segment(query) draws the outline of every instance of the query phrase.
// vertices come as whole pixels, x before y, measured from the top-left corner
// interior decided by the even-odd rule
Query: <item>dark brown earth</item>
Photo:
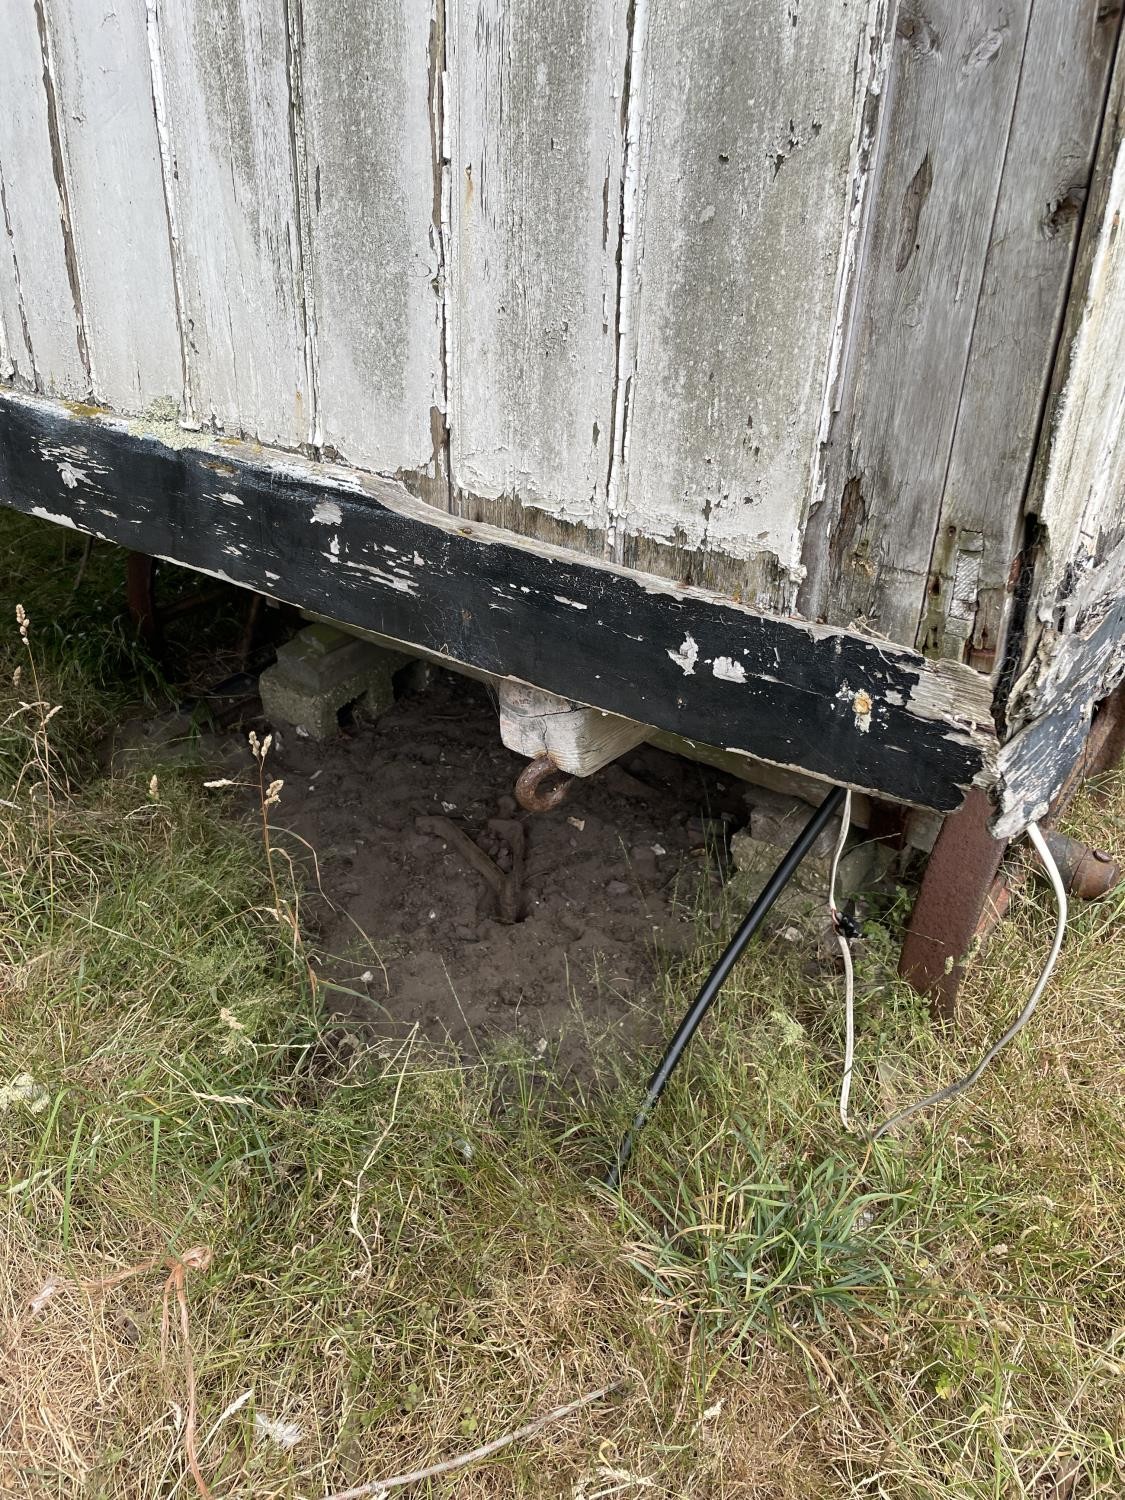
[[[472,1054],[492,1050],[501,1034],[582,1074],[593,1046],[654,1040],[658,1034],[653,1002],[659,950],[678,952],[692,942],[699,882],[719,877],[699,822],[743,809],[741,787],[708,769],[646,746],[593,778],[575,782],[568,800],[552,813],[529,815],[516,807],[511,788],[526,762],[502,746],[496,709],[485,687],[438,671],[426,689],[403,697],[374,725],[358,718],[333,742],[318,744],[281,725],[269,760],[274,774],[286,781],[275,823],[316,850],[323,896],[305,904],[303,916],[319,952],[329,1008],[387,1036],[419,1033]],[[507,824],[522,823],[527,846],[518,922],[504,922],[497,894],[454,842],[430,830],[433,818],[450,820],[506,871],[512,868]]]

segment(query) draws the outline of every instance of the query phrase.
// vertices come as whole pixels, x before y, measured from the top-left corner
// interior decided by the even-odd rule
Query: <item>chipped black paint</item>
[[[707,744],[730,748],[830,779],[938,810],[952,810],[990,758],[993,731],[916,706],[941,695],[915,689],[945,684],[941,667],[908,650],[841,631],[756,614],[729,600],[618,569],[433,511],[387,482],[344,475],[242,445],[175,450],[110,423],[77,418],[52,403],[0,395],[0,500],[27,513],[45,513],[140,551],[168,558],[327,615]],[[857,693],[871,697],[869,720],[852,705]]]

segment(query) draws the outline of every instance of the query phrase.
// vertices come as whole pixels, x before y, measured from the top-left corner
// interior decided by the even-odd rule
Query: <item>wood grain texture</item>
[[[45,11],[59,97],[59,116],[67,173],[75,252],[89,347],[94,398],[123,411],[138,411],[155,398],[182,397],[183,368],[150,75],[144,0],[120,0],[112,7],[91,6],[87,0],[51,0]]]
[[[979,299],[931,567],[931,580],[917,645],[928,654],[955,655],[990,671],[1002,640],[1010,594],[1009,579],[1023,524],[1023,507],[1093,165],[1120,17],[1098,0],[1079,0],[1068,5],[1036,5],[1033,9],[1011,133]]]
[[[507,748],[532,760],[546,755],[559,770],[574,776],[591,776],[646,739],[648,727],[508,679],[499,679],[496,689],[501,741]]]
[[[1091,227],[1088,270],[1076,299],[1065,376],[1053,416],[1050,446],[1036,503],[1042,541],[1036,567],[1033,610],[1043,628],[1064,633],[1079,629],[1125,593],[1125,227],[1125,135],[1120,92],[1107,127],[1106,189]]]
[[[973,670],[836,629],[762,615],[702,590],[685,589],[556,547],[453,517],[409,496],[401,484],[232,441],[174,450],[113,420],[83,420],[54,403],[0,392],[0,500],[24,511],[90,531],[392,638],[659,729],[938,810],[951,809],[975,779],[988,779],[996,750],[987,687]]]
[[[997,812],[994,825],[998,837],[1012,837],[1046,815],[1085,751],[1095,705],[1107,698],[1125,679],[1125,593],[1118,582],[1118,594],[1085,627],[1052,639],[1050,655],[1045,654],[1020,699],[1025,721],[1002,748],[998,759]]]
[[[36,389],[70,397],[89,395],[89,373],[84,356],[84,332],[68,262],[68,248],[60,190],[63,168],[55,102],[48,93],[40,8],[26,0],[19,4],[7,0],[0,37],[0,178],[6,247],[0,282],[7,345],[14,376]]]
[[[5,197],[2,166],[0,161],[0,380],[21,382],[33,386],[31,354],[26,335],[18,270],[13,243],[6,226]]]
[[[1027,571],[1032,582],[1021,632],[1009,644],[1011,670],[1020,669],[1002,703],[1009,738],[1002,758],[998,826],[1011,833],[1043,815],[1084,751],[1094,709],[1125,677],[1125,329],[1125,53],[1118,47],[1061,344],[1028,503],[1038,520],[1038,537]]]
[[[162,74],[171,172],[164,177],[177,227],[177,270],[181,281],[189,392],[194,415],[201,422],[291,447],[309,441],[315,434],[315,393],[310,387],[306,350],[303,255],[290,130],[287,11],[283,5],[262,0],[179,0],[175,4],[149,2]]]
[[[298,146],[308,153],[302,173],[307,193],[319,395],[319,440],[353,462],[386,473],[423,470],[434,480],[445,454],[435,454],[434,431],[444,424],[444,402],[440,214],[434,212],[435,128],[430,95],[441,80],[432,78],[431,36],[435,23],[427,6],[415,0],[391,0],[374,8],[363,0],[290,0],[292,44],[299,65]]]
[[[856,299],[823,467],[823,498],[810,520],[804,556],[810,574],[800,596],[803,613],[837,622],[863,621],[894,640],[914,642],[919,624],[938,514],[994,218],[1028,28],[1031,0],[906,0],[899,6],[878,153],[877,179],[867,218]]]
[[[622,153],[621,97],[626,57],[626,0],[595,0],[581,6],[553,0],[448,0],[450,206],[449,211],[450,462],[462,513],[599,550],[604,529],[616,351],[616,272]]]
[[[638,178],[635,339],[621,376],[631,382],[618,527],[624,559],[653,558],[658,549],[681,554],[681,572],[694,579],[709,552],[760,563],[737,571],[765,587],[767,607],[788,603],[789,571],[799,565],[801,525],[808,499],[837,295],[837,276],[849,218],[849,173],[878,5],[843,7],[829,0],[760,8],[728,0],[701,11],[669,0],[650,0],[634,88],[642,91]]]

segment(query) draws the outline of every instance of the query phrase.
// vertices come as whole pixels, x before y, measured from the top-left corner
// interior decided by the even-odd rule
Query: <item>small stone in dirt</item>
[[[462,925],[458,925],[454,927],[454,934],[460,941],[467,942],[475,941],[477,935],[475,929]]]
[[[505,817],[514,815],[517,811],[518,804],[514,798],[509,795],[505,794],[498,797],[496,801],[496,805],[500,815]]]
[[[628,893],[629,887],[627,883],[618,879],[614,879],[609,881],[605,887],[607,894],[616,896]]]

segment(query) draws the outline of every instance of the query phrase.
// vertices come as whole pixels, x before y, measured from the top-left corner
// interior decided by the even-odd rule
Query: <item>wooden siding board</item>
[[[995,222],[986,263],[931,566],[930,605],[924,614],[918,644],[928,654],[969,655],[974,663],[990,669],[1000,644],[1009,597],[1009,576],[1023,525],[1023,506],[1094,159],[1120,16],[1109,12],[1101,0],[1079,0],[1069,5],[1037,5],[1033,10]]]
[[[1051,434],[1050,451],[1036,505],[1041,541],[1037,563],[1033,606],[1043,626],[1072,631],[1125,589],[1125,229],[1125,142],[1119,113],[1113,127],[1117,144],[1087,279],[1081,295],[1066,375]]]
[[[800,598],[805,613],[839,623],[864,623],[893,639],[914,642],[919,626],[937,522],[1013,114],[1028,26],[1030,0],[909,0],[898,10],[879,148],[876,191],[872,194],[847,359],[840,383],[823,468],[825,495],[810,523],[804,551],[810,579]]]
[[[463,513],[600,551],[604,530],[616,352],[616,300],[623,129],[621,109],[627,42],[627,0],[594,0],[583,6],[550,0],[448,0],[450,437],[453,481]]]
[[[182,360],[158,142],[152,97],[144,0],[119,0],[113,8],[91,7],[86,0],[52,0],[46,15],[55,66],[77,266],[89,347],[94,398],[123,411],[138,411],[155,398],[182,397]]]
[[[1119,42],[1062,340],[1028,502],[1037,523],[1037,544],[1025,563],[1032,579],[1022,637],[1009,642],[1011,665],[1020,669],[1003,706],[1010,737],[1003,751],[998,826],[1010,833],[1042,815],[1083,751],[1094,707],[1116,689],[1125,676],[1125,365],[1125,232],[1125,51]]]
[[[61,396],[81,397],[89,395],[89,377],[79,337],[79,314],[68,269],[62,210],[56,172],[63,170],[60,157],[53,147],[40,20],[43,12],[30,3],[6,5],[0,51],[0,179],[3,183],[4,230],[11,262],[7,272],[4,312],[10,358],[14,361],[16,374],[39,389]],[[21,338],[14,338],[12,324],[21,326]]]
[[[306,362],[301,234],[290,134],[287,9],[261,0],[186,0],[153,8],[155,19],[153,44],[160,52],[171,171],[165,182],[176,219],[189,388],[196,419],[269,442],[294,447],[309,440],[315,415]]]
[[[0,380],[21,382],[28,386],[34,386],[34,373],[26,337],[18,270],[12,237],[9,231],[2,163],[0,159]]]
[[[426,5],[406,0],[371,7],[365,0],[308,0],[295,10],[295,45],[300,63],[300,110],[304,125],[311,267],[315,306],[320,441],[355,463],[386,473],[425,470],[434,480],[445,455],[434,452],[434,428],[444,425],[440,214],[434,215],[435,123],[428,98],[437,80],[431,79],[431,33],[436,21]]]
[[[976,673],[958,663],[928,663],[916,653],[838,630],[762,615],[720,598],[448,515],[410,497],[399,484],[230,441],[199,450],[167,447],[112,420],[85,420],[50,402],[0,393],[0,501],[219,576],[329,616],[676,734],[938,810],[950,810],[975,779],[988,779],[995,751],[986,686]]]
[[[622,377],[632,381],[619,529],[625,560],[652,558],[663,548],[678,552],[688,577],[708,552],[765,564],[728,570],[765,584],[764,604],[785,607],[800,558],[800,531],[808,501],[837,300],[837,275],[850,217],[849,187],[872,42],[880,27],[881,4],[842,8],[831,0],[771,9],[768,20],[740,0],[710,6],[705,25],[699,13],[669,0],[650,0],[642,48],[639,188],[635,349]]]

